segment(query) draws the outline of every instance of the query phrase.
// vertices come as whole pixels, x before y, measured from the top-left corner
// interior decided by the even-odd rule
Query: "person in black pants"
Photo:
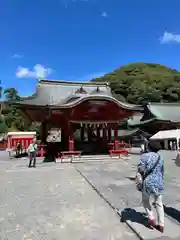
[[[28,150],[30,157],[29,164],[28,168],[29,167],[34,167],[35,169],[36,165],[36,156],[37,146],[36,139],[33,139],[33,142],[29,145]],[[33,162],[33,166],[32,166],[32,162]]]

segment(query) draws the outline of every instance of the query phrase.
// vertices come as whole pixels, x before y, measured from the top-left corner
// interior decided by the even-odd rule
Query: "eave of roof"
[[[156,118],[153,118],[145,120],[140,120],[143,118],[143,114],[139,115],[135,115],[130,119],[128,119],[127,124],[128,122],[128,126],[132,126],[133,127],[137,126],[137,127],[148,123],[152,122],[156,120]]]
[[[128,110],[138,111],[142,111],[143,107],[139,105],[135,105],[118,101],[118,100],[111,96],[105,95],[98,95],[92,94],[94,95],[83,95],[76,100],[68,103],[62,103],[50,105],[41,105],[35,104],[33,105],[31,100],[33,99],[27,99],[30,100],[29,103],[25,100],[24,101],[8,102],[14,105],[20,106],[43,107],[52,108],[50,109],[69,108],[74,107],[81,103],[85,101],[92,100],[104,100],[111,101],[118,105],[118,106]]]
[[[79,104],[85,101],[90,100],[105,100],[114,102],[116,104],[125,109],[132,110],[141,111],[142,109],[143,108],[139,105],[135,105],[118,101],[118,100],[111,96],[103,95],[97,95],[93,94],[93,96],[91,95],[82,96],[78,99],[74,101],[67,104],[59,105],[53,105],[48,107],[55,108],[60,108],[58,107],[65,108],[74,107]]]
[[[53,85],[51,84],[58,85],[71,85],[75,86],[73,85],[80,86],[109,86],[109,83],[107,82],[92,82],[90,81],[86,82],[80,81],[82,82],[70,81],[64,81],[54,80],[38,79],[39,83],[42,84],[48,84]]]
[[[149,110],[156,120],[165,121],[173,122],[175,123],[179,123],[180,121],[180,103],[149,103],[147,106],[148,110]]]

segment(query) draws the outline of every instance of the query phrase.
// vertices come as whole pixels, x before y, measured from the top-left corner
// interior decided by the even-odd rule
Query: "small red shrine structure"
[[[88,141],[86,142],[94,141],[97,149],[101,146],[105,148],[112,140],[112,131],[114,136],[114,140],[118,140],[118,129],[119,123],[125,119],[127,119],[136,113],[142,110],[142,107],[137,105],[121,102],[114,98],[108,85],[108,83],[100,82],[72,82],[58,81],[40,80],[36,88],[36,92],[33,97],[21,98],[21,100],[12,103],[17,107],[32,120],[42,123],[42,140],[43,144],[47,143],[48,132],[52,129],[59,129],[60,134],[58,138],[61,134],[61,150],[72,151],[76,150],[76,145],[74,139],[74,133],[79,129],[81,142]],[[54,136],[52,141],[56,142],[56,136]]]
[[[8,132],[7,135],[7,149],[5,150],[9,151],[15,148],[16,148],[18,142],[20,142],[20,143],[22,147],[22,149],[26,150],[31,142],[32,142],[33,138],[36,136],[36,132]]]

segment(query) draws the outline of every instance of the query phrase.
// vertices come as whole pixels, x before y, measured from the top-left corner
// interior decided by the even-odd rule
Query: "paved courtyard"
[[[51,240],[61,239],[72,240],[101,240],[114,240],[118,239],[133,240],[139,239],[127,225],[133,228],[143,239],[150,240],[171,239],[175,240],[180,239],[180,174],[180,170],[174,164],[173,159],[176,154],[164,150],[163,154],[165,158],[165,185],[166,189],[164,195],[165,210],[167,214],[165,222],[166,226],[165,233],[161,234],[155,230],[151,230],[144,226],[141,220],[142,216],[141,198],[140,193],[136,191],[134,184],[131,178],[134,177],[139,157],[138,155],[132,155],[129,160],[115,159],[111,159],[103,161],[94,161],[84,160],[84,162],[71,164],[49,163],[43,164],[39,162],[36,169],[31,169],[27,168],[27,160],[9,160],[4,153],[0,153],[0,178],[1,182],[0,189],[0,239],[19,240],[23,239],[30,240],[42,240],[46,239]],[[115,212],[123,213],[123,209],[128,209],[124,214],[127,224],[121,221],[121,217]]]
[[[71,164],[58,164],[48,163],[44,164],[38,163],[36,169],[31,169],[27,168],[27,160],[8,160],[1,152],[0,161],[0,178],[1,182],[0,189],[0,239],[17,240],[25,239],[42,240],[58,240],[62,239],[67,240],[101,240],[120,239],[132,240],[136,239],[135,235],[129,230],[127,226],[121,223],[118,216],[108,205],[92,188],[80,174],[76,169],[76,166]]]

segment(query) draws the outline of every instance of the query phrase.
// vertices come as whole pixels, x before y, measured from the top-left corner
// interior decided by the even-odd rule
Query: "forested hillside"
[[[91,80],[94,81],[105,81],[109,82],[111,88],[116,97],[120,100],[127,101],[131,103],[138,104],[145,103],[149,101],[154,102],[180,102],[180,73],[178,71],[159,64],[147,63],[136,63],[132,64],[126,65],[117,69],[113,72],[109,73],[102,77]]]

